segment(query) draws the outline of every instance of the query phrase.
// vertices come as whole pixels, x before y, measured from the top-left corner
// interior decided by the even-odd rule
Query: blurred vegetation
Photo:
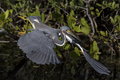
[[[119,6],[120,1],[118,0],[102,0],[104,1],[98,0],[45,0],[0,0],[0,80],[81,80],[120,80],[120,59],[119,57],[120,45],[119,41],[120,37],[120,4]],[[110,76],[100,74],[95,71],[87,62],[79,49],[73,45],[69,43],[67,43],[62,47],[56,47],[55,51],[59,58],[62,63],[60,64],[52,65],[54,64],[46,65],[42,65],[36,64],[29,60],[25,57],[25,53],[22,52],[17,45],[17,41],[21,35],[25,34],[27,29],[31,29],[32,27],[30,23],[24,20],[17,16],[27,17],[30,16],[41,16],[42,22],[54,28],[59,28],[64,25],[69,26],[71,30],[77,37],[81,39],[83,43],[80,43],[83,47],[90,51],[91,56],[95,59],[102,63],[111,71]]]

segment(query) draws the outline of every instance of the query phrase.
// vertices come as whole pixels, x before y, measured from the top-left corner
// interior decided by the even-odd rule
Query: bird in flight
[[[87,50],[80,46],[82,45],[79,44],[79,40],[81,43],[81,40],[74,35],[70,30],[69,27],[65,26],[63,26],[59,29],[57,29],[50,27],[45,24],[41,22],[41,18],[38,16],[31,16],[26,18],[29,19],[31,24],[32,24],[33,28],[34,29],[29,29],[33,31],[28,33],[27,33],[23,35],[19,38],[18,43],[17,43],[20,49],[22,49],[23,52],[26,53],[27,58],[28,58],[34,62],[38,64],[48,64],[52,63],[53,64],[57,64],[55,63],[59,64],[60,62],[57,57],[56,53],[54,52],[53,48],[57,48],[56,47],[55,45],[59,46],[63,46],[65,44],[66,40],[70,42],[70,43],[75,45],[80,48],[84,56],[90,65],[99,73],[109,75],[110,71],[102,64],[96,60],[91,57],[87,52]],[[61,41],[59,38],[60,36],[62,39]]]

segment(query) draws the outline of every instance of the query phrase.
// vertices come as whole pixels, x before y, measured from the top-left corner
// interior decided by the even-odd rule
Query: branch
[[[7,43],[14,42],[18,42],[16,41],[0,41],[0,43]]]
[[[93,22],[93,21],[89,13],[89,9],[90,5],[89,2],[90,4],[90,0],[86,1],[84,0],[82,0],[86,2],[86,10],[87,12],[86,13],[90,21],[92,27],[92,31],[93,31],[92,35],[94,35],[95,32],[94,27],[95,29]]]
[[[89,3],[91,3],[89,2],[93,0],[90,0],[86,1],[88,0],[84,0],[82,1],[86,3],[86,8],[78,6],[68,6],[71,7],[76,7],[86,10],[86,14],[88,17],[90,21],[92,28],[92,32],[93,30],[92,35],[94,35],[95,31],[94,27],[95,29],[95,27],[92,19],[89,13],[89,9],[90,5]]]
[[[4,13],[5,13],[4,9],[0,7],[1,11]]]
[[[85,75],[85,80],[88,80],[89,70],[90,65],[87,65],[87,67]]]
[[[4,29],[1,29],[0,27],[0,34],[5,34],[9,36],[9,37],[15,39],[13,40],[18,40],[18,36],[12,34]]]
[[[54,3],[53,3],[55,6],[62,10],[68,15],[71,15],[69,13],[62,8],[57,5]]]
[[[70,7],[75,7],[76,9],[76,7],[86,10],[86,8],[78,6],[67,6]]]

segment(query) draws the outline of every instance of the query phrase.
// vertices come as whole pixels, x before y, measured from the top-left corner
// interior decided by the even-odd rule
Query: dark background
[[[93,0],[89,2],[85,2],[84,0],[0,0],[0,80],[120,80],[120,60],[119,56],[120,44],[119,42],[120,36],[119,37],[120,31],[120,4],[119,6],[120,1],[118,0]],[[109,76],[97,73],[87,62],[79,49],[73,45],[67,42],[63,47],[58,47],[54,49],[59,58],[62,63],[54,65],[53,64],[47,65],[41,65],[34,63],[30,60],[26,58],[25,53],[22,52],[17,45],[17,41],[21,35],[25,34],[27,29],[32,28],[32,26],[26,21],[25,20],[18,17],[19,16],[25,17],[26,16],[34,16],[41,16],[43,22],[51,27],[56,28],[60,28],[60,27],[65,25],[70,27],[72,32],[79,38],[81,39],[83,43],[80,43],[83,47],[90,51],[91,56],[98,60],[100,62],[104,64],[111,72]],[[86,21],[81,22],[83,21],[80,19],[85,19]],[[94,44],[95,41],[98,44]]]

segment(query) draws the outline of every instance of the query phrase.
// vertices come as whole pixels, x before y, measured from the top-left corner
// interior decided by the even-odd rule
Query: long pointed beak
[[[74,38],[79,41],[82,42],[79,38],[78,38],[69,30],[65,31]]]

